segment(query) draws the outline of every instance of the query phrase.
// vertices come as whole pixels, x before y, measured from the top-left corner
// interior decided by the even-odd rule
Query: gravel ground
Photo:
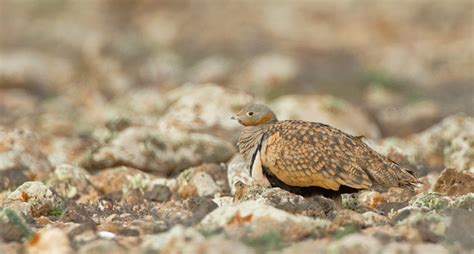
[[[6,0],[0,2],[0,253],[369,253],[472,253],[474,246],[474,33],[474,1],[242,1],[220,2],[212,0],[200,1],[22,1]],[[363,135],[372,148],[415,172],[421,183],[414,191],[396,188],[381,193],[371,190],[331,195],[300,196],[278,188],[255,187],[235,146],[241,127],[228,118],[249,102],[267,103],[281,119],[299,119],[326,123],[355,135]]]

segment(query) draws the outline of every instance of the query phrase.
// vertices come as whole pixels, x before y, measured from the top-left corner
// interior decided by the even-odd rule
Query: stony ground
[[[39,2],[1,1],[0,58],[0,253],[372,253],[472,253],[474,245],[474,75],[473,3],[469,1],[424,1],[397,3],[334,1],[260,2],[256,4],[238,0],[222,6],[214,1],[193,2],[115,1],[64,2],[48,0]],[[346,194],[299,196],[277,188],[262,189],[253,185],[236,147],[240,126],[228,118],[244,104],[257,101],[269,104],[281,119],[300,119],[327,123],[355,135],[364,135],[367,143],[376,150],[415,172],[421,183],[414,191],[394,188],[383,194],[368,190]]]

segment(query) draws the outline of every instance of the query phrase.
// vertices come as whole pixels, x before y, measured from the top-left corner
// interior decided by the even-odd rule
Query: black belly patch
[[[263,134],[257,145],[257,147],[252,155],[251,162],[250,161],[250,166],[249,171],[251,177],[253,172],[253,165],[255,162],[256,157],[258,152],[260,151],[262,146],[262,142],[265,136]]]
[[[263,173],[270,183],[272,187],[278,187],[287,191],[306,197],[317,195],[322,195],[329,198],[336,197],[344,193],[353,193],[359,191],[359,190],[347,186],[341,185],[338,191],[331,190],[319,187],[311,186],[313,187],[303,187],[287,185],[276,177],[274,174],[272,174],[268,168],[262,166]]]

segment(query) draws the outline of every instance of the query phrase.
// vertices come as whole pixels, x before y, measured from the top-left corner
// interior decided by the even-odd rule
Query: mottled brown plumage
[[[371,189],[383,190],[389,187],[408,186],[414,185],[417,181],[410,171],[401,167],[389,159],[373,150],[358,137],[353,136],[325,124],[294,120],[278,121],[275,115],[268,107],[258,104],[252,104],[245,107],[232,118],[239,121],[244,127],[238,144],[239,150],[250,169],[252,175],[258,175],[256,170],[262,170],[267,177],[276,177],[276,181],[289,186],[300,187],[310,187],[314,186],[332,190],[339,190],[341,185],[357,189]],[[269,181],[264,178],[261,183],[268,185]],[[275,180],[269,182],[274,185]]]

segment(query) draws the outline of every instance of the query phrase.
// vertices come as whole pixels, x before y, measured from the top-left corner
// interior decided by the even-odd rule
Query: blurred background
[[[472,253],[474,241],[474,0],[228,0],[171,0],[167,1],[105,0],[0,0],[0,253],[105,253],[201,253],[206,250],[216,253],[259,253],[285,248],[284,253]],[[365,136],[364,142],[393,161],[414,171],[421,184],[414,192],[404,188],[392,188],[387,192],[363,191],[331,200],[318,196],[303,198],[277,188],[264,189],[252,186],[248,170],[236,146],[242,126],[229,118],[245,104],[256,101],[269,105],[280,119],[301,119],[329,124],[351,134]],[[27,221],[23,226],[15,210]]]
[[[87,134],[96,126],[118,115],[148,112],[159,114],[169,105],[161,95],[186,83],[202,84],[210,82],[237,91],[244,91],[263,101],[270,103],[289,94],[328,96],[330,106],[349,103],[363,111],[376,126],[378,136],[406,136],[423,130],[447,116],[461,112],[474,115],[474,1],[467,0],[409,1],[164,1],[135,1],[131,0],[77,1],[48,0],[36,1],[1,0],[0,5],[0,125],[7,127],[24,127],[65,134],[72,133]],[[286,101],[301,101],[301,97],[285,97]],[[323,97],[304,97],[311,103]]]

